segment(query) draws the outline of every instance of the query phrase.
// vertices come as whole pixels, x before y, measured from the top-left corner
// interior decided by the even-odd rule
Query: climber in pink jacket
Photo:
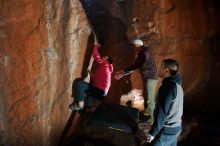
[[[97,99],[101,102],[105,95],[106,96],[109,90],[111,83],[111,75],[113,71],[113,67],[112,62],[113,64],[113,60],[111,57],[107,56],[101,57],[99,53],[99,48],[100,50],[101,46],[98,42],[95,42],[94,45],[95,45],[93,49],[93,57],[95,61],[97,64],[96,70],[95,71],[91,78],[92,78],[92,84],[89,89],[86,95],[95,99]]]
[[[93,82],[93,86],[94,86],[104,91],[107,93],[110,87],[111,83],[111,73],[113,72],[113,68],[112,61],[111,57],[105,56],[102,58],[99,53],[98,51],[100,47],[100,44],[96,43],[95,42],[95,47],[93,49],[93,57],[97,64],[98,64],[94,74],[92,77]]]

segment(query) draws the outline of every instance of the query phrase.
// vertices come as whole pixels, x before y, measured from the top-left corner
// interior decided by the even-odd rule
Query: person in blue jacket
[[[177,138],[181,131],[181,124],[182,120],[181,119],[183,112],[183,90],[181,85],[182,81],[181,77],[177,74],[179,67],[179,66],[176,60],[170,59],[166,59],[162,61],[161,67],[159,70],[158,76],[162,78],[162,84],[159,89],[158,92],[156,106],[154,116],[154,121],[151,130],[146,135],[147,142],[152,143],[153,146],[176,146],[177,144]]]

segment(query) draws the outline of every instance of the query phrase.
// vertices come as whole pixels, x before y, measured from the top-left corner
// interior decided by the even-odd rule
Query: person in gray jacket
[[[183,112],[183,90],[181,85],[182,81],[181,77],[177,74],[179,66],[177,62],[178,61],[176,61],[172,59],[166,59],[162,61],[161,67],[159,71],[158,76],[162,78],[162,84],[159,89],[157,99],[155,111],[154,116],[154,122],[151,129],[148,134],[146,134],[147,141],[151,143],[151,141],[153,146],[176,146],[177,144],[177,138],[181,131],[181,124],[182,120],[181,119]]]

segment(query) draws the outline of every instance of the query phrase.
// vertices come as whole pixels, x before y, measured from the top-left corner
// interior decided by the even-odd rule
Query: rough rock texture
[[[180,73],[183,77],[183,85],[185,93],[185,105],[189,108],[193,108],[197,109],[206,107],[210,109],[218,110],[218,106],[220,102],[218,96],[219,82],[220,78],[216,75],[219,70],[219,63],[220,61],[217,56],[219,43],[219,6],[219,2],[215,0],[208,1],[202,0],[191,1],[189,0],[184,1],[172,0],[140,0],[136,1],[130,0],[103,0],[101,1],[95,0],[96,4],[102,7],[100,19],[92,19],[96,21],[95,26],[100,25],[96,29],[101,36],[105,40],[107,44],[105,53],[110,54],[115,58],[115,71],[116,71],[125,67],[131,62],[134,57],[131,57],[127,54],[133,52],[127,48],[128,40],[137,37],[141,38],[145,41],[145,45],[150,46],[155,56],[158,69],[162,60],[166,58],[173,58],[179,61],[180,65]],[[110,92],[110,97],[106,100],[111,101],[118,101],[119,96],[123,93],[132,88],[142,89],[142,85],[139,73],[137,72],[121,81],[113,81],[113,85]],[[118,27],[122,27],[119,32]],[[106,18],[107,15],[107,19],[102,19],[102,17]],[[208,89],[212,92],[207,92]]]
[[[115,65],[114,70],[117,71],[127,66],[133,61],[134,57],[132,50],[128,48],[128,40],[137,37],[142,38],[149,47],[151,47],[156,59],[158,68],[162,59],[167,58],[173,58],[178,60],[181,66],[180,73],[184,78],[185,102],[186,108],[218,110],[220,100],[218,91],[220,86],[219,68],[220,60],[218,56],[219,52],[220,41],[219,37],[220,11],[218,0],[186,0],[182,1],[174,0],[66,0],[28,0],[0,0],[0,112],[0,145],[56,145],[62,131],[69,115],[68,105],[71,101],[70,94],[71,85],[74,78],[79,77],[89,60],[93,38],[81,3],[83,4],[97,37],[102,39],[103,43],[103,53],[112,56],[115,61]],[[119,81],[112,80],[112,85],[108,96],[105,102],[118,103],[120,96],[128,92],[133,88],[141,89],[141,81],[137,72]]]
[[[32,0],[27,1],[25,0],[1,0],[0,11],[0,112],[0,145],[54,145],[56,144],[65,125],[69,115],[68,105],[72,99],[70,97],[70,92],[72,80],[80,74],[83,67],[85,54],[89,36],[91,32],[83,9],[79,0],[38,0],[40,1]]]

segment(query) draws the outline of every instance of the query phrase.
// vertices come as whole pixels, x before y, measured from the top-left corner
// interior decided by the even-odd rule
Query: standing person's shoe
[[[153,120],[150,115],[151,114],[147,114],[147,115],[146,117],[146,113],[140,113],[139,116],[139,124],[143,124],[147,126],[151,126],[153,124]]]
[[[148,120],[149,121],[143,121],[138,123],[140,124],[138,124],[140,127],[151,126],[153,125],[153,122]]]
[[[83,109],[83,107],[80,107],[78,103],[74,102],[73,103],[69,105],[69,108],[75,111],[78,111]]]

